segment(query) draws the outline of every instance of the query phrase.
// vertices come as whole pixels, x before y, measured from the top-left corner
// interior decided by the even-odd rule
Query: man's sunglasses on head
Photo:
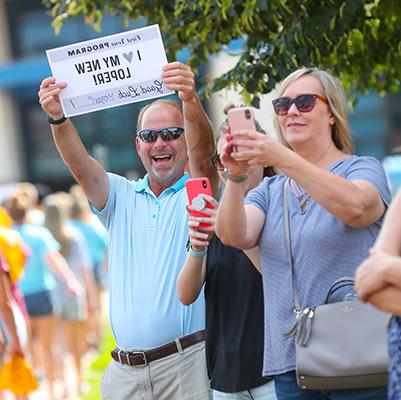
[[[272,102],[274,110],[276,114],[282,116],[287,115],[290,108],[294,103],[299,112],[306,113],[312,111],[316,103],[316,99],[320,100],[329,105],[329,103],[326,97],[318,94],[301,94],[294,98],[286,97],[281,97],[273,100]]]
[[[158,130],[148,129],[144,129],[140,130],[137,134],[140,139],[144,142],[148,143],[155,142],[159,135],[163,141],[167,141],[174,140],[180,137],[184,130],[183,128],[179,127],[168,127]]]

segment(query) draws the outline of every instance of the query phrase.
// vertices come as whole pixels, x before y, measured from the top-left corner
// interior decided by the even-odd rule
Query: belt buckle
[[[121,350],[120,348],[117,353],[118,357],[118,361],[122,364],[124,364],[121,357],[121,354],[126,357],[126,365],[127,363],[130,367],[131,366],[131,362],[129,357],[129,353],[126,352]]]
[[[146,367],[148,365],[147,356],[146,358],[146,353],[143,351],[134,351],[129,354],[134,355],[141,355],[143,359],[143,364],[136,365],[134,366],[141,367]]]

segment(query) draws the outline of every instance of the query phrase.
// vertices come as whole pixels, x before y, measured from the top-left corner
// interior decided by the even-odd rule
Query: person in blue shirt
[[[63,393],[78,396],[82,391],[82,374],[81,367],[84,350],[84,342],[88,317],[96,308],[96,290],[88,248],[84,236],[80,231],[69,224],[69,214],[71,203],[71,196],[63,191],[46,196],[43,200],[43,204],[45,216],[44,227],[48,229],[60,245],[60,252],[67,262],[75,278],[82,283],[82,289],[78,295],[74,296],[70,293],[66,284],[61,280],[57,278],[57,284],[52,296],[56,306],[56,320],[63,332],[63,339],[58,341],[57,351],[62,359],[63,350],[68,350],[73,360],[73,375],[75,375],[74,384],[65,385]],[[60,369],[65,371],[66,366],[63,360],[59,364]]]
[[[87,324],[87,329],[86,340],[90,346],[98,347],[99,341],[101,337],[102,323],[102,315],[104,315],[102,308],[102,299],[101,295],[107,286],[107,234],[105,229],[101,224],[96,216],[91,212],[86,198],[79,185],[74,185],[70,190],[72,202],[70,210],[70,225],[81,232],[84,237],[89,253],[95,285],[95,292],[96,300],[93,305],[94,307],[89,314]]]
[[[252,130],[233,132],[227,135],[228,142],[222,151],[221,159],[226,169],[227,184],[217,213],[216,232],[224,244],[246,249],[259,245],[263,282],[265,310],[264,376],[274,376],[277,400],[330,399],[381,399],[386,397],[386,388],[323,391],[298,388],[295,371],[296,359],[294,338],[283,336],[295,323],[297,315],[294,311],[291,270],[285,245],[283,193],[288,181],[288,203],[294,275],[302,309],[323,303],[326,293],[335,280],[343,276],[353,276],[357,266],[364,258],[379,232],[384,212],[391,198],[384,171],[379,161],[373,158],[352,155],[352,145],[347,119],[345,96],[339,82],[329,72],[314,68],[301,68],[288,76],[280,85],[279,96],[273,103],[280,141]],[[245,186],[249,165],[272,165],[281,173],[262,182],[245,197]],[[233,153],[234,145],[242,150]]]
[[[109,244],[109,262],[110,320],[117,347],[112,353],[113,360],[105,370],[101,384],[102,399],[154,398],[158,400],[209,399],[209,384],[206,371],[204,349],[204,302],[201,298],[189,307],[184,307],[177,299],[175,285],[178,274],[185,259],[188,234],[184,183],[189,177],[185,170],[187,163],[193,177],[207,176],[215,189],[218,178],[210,160],[215,150],[212,128],[195,92],[194,75],[189,67],[179,62],[173,62],[163,67],[162,79],[167,88],[177,91],[183,106],[171,100],[158,100],[144,107],[139,114],[137,124],[136,149],[147,172],[146,176],[138,181],[130,181],[123,177],[106,172],[98,162],[88,155],[70,119],[65,119],[59,100],[59,94],[67,85],[62,82],[56,83],[53,77],[43,79],[39,93],[40,105],[49,116],[56,145],[63,159],[80,185],[108,232]]]
[[[31,354],[35,362],[39,353],[43,356],[43,365],[50,399],[55,399],[55,389],[54,385],[56,360],[54,352],[54,321],[55,305],[52,297],[52,293],[56,286],[56,279],[55,275],[65,282],[71,295],[76,296],[80,293],[82,287],[70,269],[64,258],[59,252],[60,246],[49,230],[42,226],[27,223],[28,213],[30,208],[29,199],[23,194],[17,194],[7,199],[6,208],[13,222],[13,227],[21,236],[22,240],[31,250],[27,264],[24,269],[24,273],[18,282],[18,286],[23,294],[29,316],[30,328]]]
[[[204,209],[205,217],[190,216],[188,221],[190,246],[186,261],[177,280],[177,294],[182,304],[190,304],[200,296],[205,296],[206,359],[213,399],[218,400],[228,399],[233,400],[249,399],[260,400],[276,400],[273,380],[262,377],[264,331],[263,322],[263,293],[258,252],[257,247],[246,251],[223,245],[214,234],[215,216],[218,203],[213,197],[201,193],[200,196],[213,207]],[[219,153],[225,144],[225,128],[228,122],[225,120],[217,133],[216,142],[217,152],[212,161],[219,175],[220,181],[220,197],[225,185],[224,169],[219,158]],[[250,167],[246,190],[250,190],[258,185],[265,176],[272,176],[276,173],[271,169],[259,165]],[[223,109],[226,114],[235,105],[231,104]],[[257,121],[254,121],[258,132],[264,132]],[[192,205],[188,205],[188,210],[192,209]]]

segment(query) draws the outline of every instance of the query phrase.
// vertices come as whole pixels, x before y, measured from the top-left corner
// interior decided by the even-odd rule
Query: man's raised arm
[[[109,191],[109,184],[106,172],[102,166],[93,158],[89,156],[80,138],[78,133],[70,119],[61,122],[64,117],[59,97],[62,90],[67,86],[65,82],[55,83],[55,78],[49,77],[42,81],[38,94],[40,103],[43,109],[53,121],[51,125],[54,140],[58,150],[63,160],[77,181],[81,186],[87,197],[100,211],[103,208],[107,200]]]
[[[179,97],[183,103],[183,112],[187,149],[188,153],[190,170],[193,177],[199,177],[206,176],[210,180],[214,196],[217,197],[218,183],[218,176],[217,172],[211,163],[211,159],[215,153],[215,145],[212,126],[195,91],[195,77],[189,66],[179,62],[173,62],[163,67],[163,72],[162,77],[167,87],[178,92]]]

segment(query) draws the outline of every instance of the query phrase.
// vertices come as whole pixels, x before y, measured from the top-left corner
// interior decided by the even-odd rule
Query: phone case
[[[200,178],[195,178],[187,180],[185,183],[188,200],[188,203],[192,205],[196,210],[191,211],[189,215],[196,217],[203,217],[208,215],[201,212],[202,209],[207,208],[212,208],[212,206],[202,198],[198,197],[199,194],[202,193],[212,196],[212,192],[210,184],[209,179],[205,177]],[[200,227],[204,226],[208,226],[208,224],[201,223]]]
[[[255,126],[253,108],[246,106],[248,107],[233,108],[228,111],[228,123],[230,127],[232,136],[235,136],[236,133],[241,130],[247,129],[251,130],[255,130]],[[236,145],[235,151],[241,151]]]

